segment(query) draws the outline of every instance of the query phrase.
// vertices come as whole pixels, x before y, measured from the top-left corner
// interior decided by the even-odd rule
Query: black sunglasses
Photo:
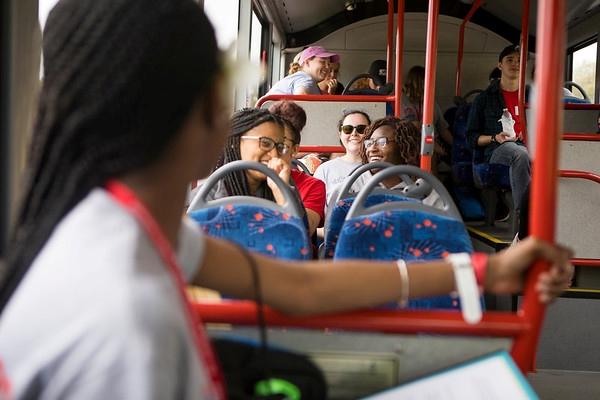
[[[360,124],[355,126],[351,125],[345,125],[341,126],[341,131],[345,134],[350,135],[355,129],[357,133],[358,134],[363,135],[367,127],[367,125]]]

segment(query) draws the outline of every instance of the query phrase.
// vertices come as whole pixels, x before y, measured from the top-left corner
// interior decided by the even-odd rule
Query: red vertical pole
[[[462,72],[462,64],[464,49],[464,41],[465,29],[466,25],[470,20],[475,12],[481,5],[481,0],[476,0],[473,4],[471,8],[461,24],[459,30],[458,53],[457,59],[456,78],[455,95],[459,97],[461,92],[460,88],[461,86]]]
[[[404,0],[397,0],[397,19],[396,42],[395,78],[395,88],[394,111],[394,115],[399,118],[401,114],[402,75],[403,47],[404,25],[404,14],[405,4]]]
[[[555,240],[555,222],[559,150],[559,143],[562,132],[563,113],[562,100],[563,72],[565,49],[565,22],[564,18],[565,0],[547,0],[539,2],[537,25],[537,63],[535,79],[537,87],[536,94],[537,111],[534,116],[536,124],[536,156],[534,161],[530,204],[536,204],[530,210],[530,219],[531,235],[550,242]],[[523,305],[517,313],[531,324],[530,333],[523,335],[515,340],[512,351],[513,357],[523,372],[535,370],[535,356],[539,335],[545,312],[545,307],[539,303],[535,288],[539,274],[549,267],[548,262],[537,262],[528,275],[525,284]]]
[[[435,82],[437,58],[437,33],[439,14],[439,0],[430,0],[429,2],[427,35],[424,92],[424,96],[421,147],[421,158],[420,165],[421,169],[431,172],[431,157],[433,153],[434,145],[434,131],[433,118],[435,98]]]
[[[521,124],[521,132],[524,140],[526,141],[527,137],[527,129],[525,109],[525,86],[527,66],[528,49],[529,23],[529,0],[522,0],[522,25],[520,51],[520,70],[519,87],[518,98],[519,116]]]
[[[388,0],[387,30],[386,68],[386,83],[392,82],[392,69],[393,47],[393,42],[394,6],[394,0]]]

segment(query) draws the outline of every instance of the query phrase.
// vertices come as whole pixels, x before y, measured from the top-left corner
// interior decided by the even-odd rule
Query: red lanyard
[[[213,394],[219,399],[225,400],[224,381],[218,364],[200,320],[192,311],[190,304],[186,295],[185,284],[174,252],[171,245],[164,235],[156,221],[144,205],[130,189],[119,181],[111,180],[106,185],[106,189],[114,199],[134,216],[138,222],[144,229],[169,270],[178,290],[184,309],[187,321],[195,343],[195,347],[199,358],[207,369],[213,384]]]

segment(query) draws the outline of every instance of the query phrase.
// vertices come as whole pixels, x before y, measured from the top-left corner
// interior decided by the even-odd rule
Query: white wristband
[[[480,295],[475,276],[471,263],[471,258],[469,253],[459,253],[457,254],[451,254],[445,258],[451,263],[453,268],[456,286],[458,291],[464,320],[470,324],[476,324],[482,319],[482,312],[480,300]]]
[[[398,303],[401,308],[405,308],[408,304],[409,296],[409,277],[406,262],[399,258],[396,262],[400,274],[401,280],[401,297]]]

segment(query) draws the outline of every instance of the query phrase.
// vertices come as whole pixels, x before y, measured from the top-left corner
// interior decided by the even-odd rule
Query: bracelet
[[[482,312],[479,291],[477,285],[474,271],[471,262],[470,254],[466,253],[459,253],[447,255],[446,260],[449,261],[453,268],[456,286],[461,304],[463,319],[470,324],[476,324],[482,319]]]
[[[496,136],[498,134],[493,134],[495,135],[491,135],[491,143],[497,143]]]
[[[407,266],[405,261],[399,258],[396,262],[397,267],[399,271],[401,279],[401,297],[398,303],[401,308],[405,308],[408,304],[409,294],[409,278]]]
[[[488,265],[488,254],[480,252],[476,252],[471,255],[471,263],[473,267],[474,272],[477,283],[482,292],[485,285],[486,276]]]

